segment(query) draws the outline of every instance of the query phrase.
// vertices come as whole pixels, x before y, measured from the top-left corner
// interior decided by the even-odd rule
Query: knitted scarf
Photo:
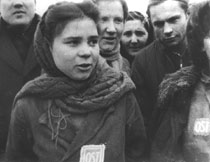
[[[85,82],[74,81],[66,77],[52,77],[45,74],[27,83],[21,90],[17,95],[15,101],[23,97],[27,96],[31,96],[43,99],[53,99],[58,107],[72,113],[85,113],[93,111],[100,109],[105,108],[113,104],[121,98],[126,92],[131,91],[134,87],[134,85],[130,78],[124,73],[119,73],[113,70],[104,62],[99,59],[99,62],[96,68],[97,68],[95,74],[91,76],[92,78]]]
[[[89,79],[84,81],[77,81],[73,80],[62,73],[56,66],[53,59],[52,54],[50,50],[50,45],[46,33],[49,33],[46,28],[47,27],[43,19],[38,26],[35,36],[34,44],[36,56],[39,62],[46,73],[43,75],[27,83],[16,96],[14,104],[17,100],[21,98],[30,96],[39,98],[44,99],[51,99],[55,102],[56,106],[62,110],[66,110],[71,113],[85,113],[108,107],[109,106],[117,101],[126,93],[134,88],[134,85],[130,78],[124,73],[118,72],[109,67],[103,59],[99,57],[97,64],[91,75]]]
[[[111,51],[106,51],[102,49],[100,49],[100,53],[102,57],[106,59],[108,61],[114,61],[119,59],[120,53],[120,45],[118,46],[114,49]]]
[[[120,43],[116,48],[111,51],[107,51],[100,49],[100,55],[107,61],[108,65],[109,65],[116,70],[122,70],[122,63],[123,65],[122,60],[123,62],[122,57],[120,53]]]

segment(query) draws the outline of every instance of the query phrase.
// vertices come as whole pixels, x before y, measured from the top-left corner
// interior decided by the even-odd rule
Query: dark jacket
[[[81,150],[84,146],[97,145],[105,146],[104,157],[104,162],[141,162],[145,146],[146,137],[142,117],[136,100],[133,94],[129,92],[126,94],[112,106],[103,110],[100,110],[89,113],[86,116],[70,114],[70,117],[65,118],[61,123],[67,122],[66,129],[60,130],[57,141],[52,139],[51,124],[47,114],[47,110],[52,101],[53,100],[48,100],[48,101],[30,97],[19,99],[12,114],[10,132],[8,141],[7,156],[11,159],[23,159],[24,156],[27,161],[52,162],[79,162],[82,155]],[[81,127],[80,131],[75,134],[76,127]],[[84,122],[78,122],[84,120]],[[96,162],[101,162],[100,160]]]
[[[157,40],[152,43],[143,49],[141,51],[135,58],[132,65],[132,72],[131,76],[136,86],[136,97],[142,111],[143,116],[145,121],[145,125],[147,129],[148,128],[151,121],[150,121],[152,116],[154,105],[155,105],[158,91],[158,87],[162,80],[165,75],[165,74],[172,73],[180,69],[180,64],[182,64],[182,66],[186,66],[191,64],[191,60],[189,55],[187,51],[180,57],[175,55],[169,51],[167,51],[161,43]],[[150,137],[150,132],[149,135]]]
[[[37,63],[34,54],[32,42],[33,42],[33,35],[30,40],[31,42],[26,58],[25,62],[23,62],[18,52],[13,43],[14,39],[13,37],[8,35],[12,35],[12,34],[8,32],[3,24],[2,19],[0,21],[0,77],[1,75],[0,82],[0,151],[4,151],[7,139],[8,130],[10,118],[11,109],[13,101],[14,98],[16,94],[26,82],[34,78],[39,75],[40,75],[40,68]],[[33,21],[33,25],[38,23],[39,19],[40,18],[36,15]],[[35,29],[36,25],[31,30],[33,31],[29,31],[34,33]]]
[[[193,93],[197,84],[200,79],[200,72],[195,68],[190,66],[182,69],[181,70],[166,77],[161,84],[159,93],[157,110],[154,116],[157,122],[153,124],[153,128],[152,128],[154,136],[154,140],[152,144],[151,162],[182,162],[186,161],[191,162],[193,161],[188,159],[193,157],[187,157],[185,153],[184,154],[185,132],[187,127],[188,121],[189,111],[192,100]],[[196,161],[196,157],[198,152],[195,152],[193,159]],[[192,150],[192,148],[188,148],[188,150]]]

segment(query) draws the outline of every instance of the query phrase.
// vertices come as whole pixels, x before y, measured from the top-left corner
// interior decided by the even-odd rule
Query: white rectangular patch
[[[78,162],[104,162],[105,146],[106,145],[102,144],[100,145],[85,145],[81,148],[80,155],[80,161]]]
[[[210,119],[208,118],[199,118],[195,120],[194,127],[193,129],[194,135],[206,136],[210,135]]]

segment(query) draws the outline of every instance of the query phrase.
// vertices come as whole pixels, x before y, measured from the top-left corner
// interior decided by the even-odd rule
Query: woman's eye
[[[71,40],[67,42],[65,43],[71,46],[77,46],[79,44],[79,40]]]
[[[89,43],[90,46],[94,46],[98,43],[98,39],[92,39],[94,40],[90,40]]]
[[[141,37],[145,35],[145,32],[140,31],[136,31],[135,34],[140,37]]]
[[[101,17],[100,20],[100,22],[107,22],[108,21],[108,17]]]
[[[128,37],[132,36],[132,32],[131,31],[127,31],[122,34],[127,37]]]
[[[119,24],[123,22],[123,19],[121,18],[116,18],[115,21],[118,25]]]
[[[154,22],[154,26],[158,28],[162,28],[164,25],[164,21],[156,21],[158,22]]]

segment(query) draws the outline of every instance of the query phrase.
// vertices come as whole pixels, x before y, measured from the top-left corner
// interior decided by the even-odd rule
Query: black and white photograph
[[[0,162],[210,162],[210,0],[0,0]]]

